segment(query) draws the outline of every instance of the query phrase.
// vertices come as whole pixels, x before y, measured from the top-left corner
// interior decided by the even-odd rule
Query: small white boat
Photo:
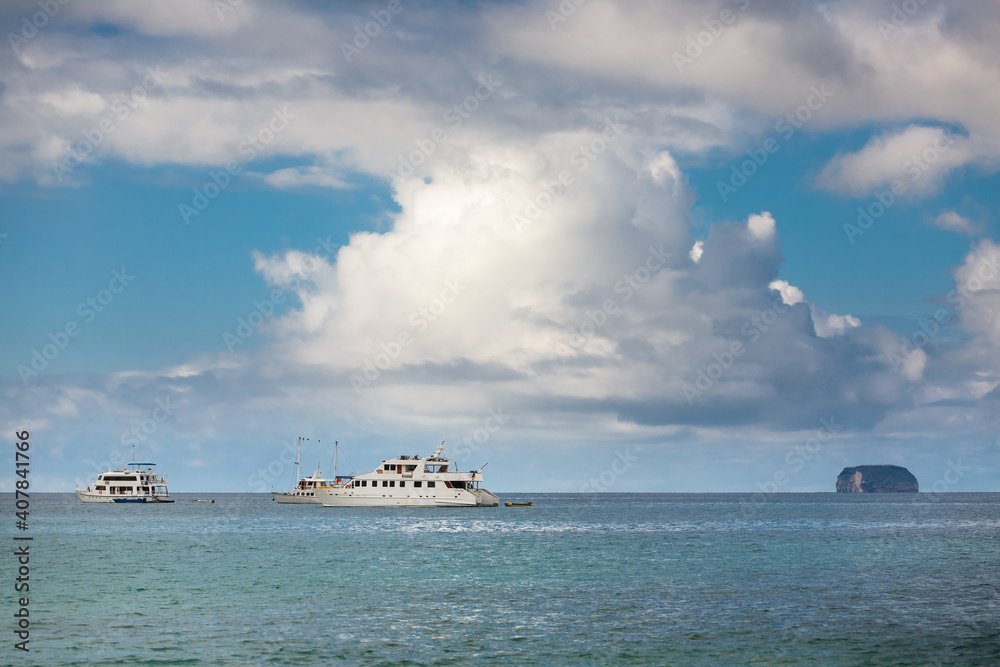
[[[442,456],[444,445],[443,441],[432,456],[424,457],[401,455],[395,459],[384,461],[377,469],[345,478],[334,485],[317,487],[315,493],[325,507],[495,507],[499,505],[499,497],[479,485],[483,480],[481,470],[462,472],[452,469],[450,460]]]
[[[193,499],[192,502],[197,503],[215,503],[215,499]]]
[[[153,473],[154,463],[133,463],[128,464],[124,469],[112,469],[98,475],[96,481],[85,490],[76,488],[77,497],[83,502],[92,503],[172,503],[164,477]]]
[[[342,478],[323,478],[319,467],[312,475],[301,479],[294,489],[290,492],[272,492],[273,500],[279,503],[292,504],[322,504],[316,494],[316,489],[322,486],[335,486]]]

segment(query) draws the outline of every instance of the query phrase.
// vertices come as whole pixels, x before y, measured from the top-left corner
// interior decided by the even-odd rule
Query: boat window
[[[367,482],[366,480],[362,480],[360,483],[362,487],[366,487],[367,486]]]
[[[387,480],[383,480],[382,485],[384,487],[388,487],[388,482]]]
[[[422,481],[414,481],[414,483],[413,483],[415,488],[419,488],[422,487]]]
[[[427,483],[427,487],[430,488],[435,488],[435,482],[433,481],[428,481]]]
[[[95,485],[95,490],[101,491],[106,490],[106,487],[103,485],[97,485],[96,487]]]
[[[390,481],[389,484],[390,487],[395,487],[395,481],[393,480],[394,481]]]
[[[415,465],[408,465],[404,468],[407,472],[411,472],[415,471],[417,466]]]
[[[405,487],[405,481],[400,481],[399,485],[401,489],[402,488]]]

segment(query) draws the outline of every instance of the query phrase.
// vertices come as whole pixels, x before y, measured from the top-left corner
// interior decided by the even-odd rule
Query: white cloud
[[[768,285],[769,288],[776,290],[780,293],[782,300],[785,305],[794,305],[804,301],[804,294],[800,289],[783,280],[775,280]]]
[[[767,130],[784,115],[806,109],[809,131],[918,117],[963,126],[976,141],[960,140],[913,188],[922,192],[952,168],[974,157],[994,168],[1000,127],[992,92],[1000,87],[1000,61],[977,10],[928,8],[887,41],[878,30],[876,9],[854,1],[824,4],[815,12],[746,9],[717,37],[691,67],[679,72],[672,56],[702,31],[711,8],[680,3],[605,3],[583,7],[553,33],[536,5],[472,6],[422,22],[419,9],[397,17],[402,33],[385,34],[349,68],[338,47],[356,16],[350,7],[319,13],[302,7],[278,9],[244,2],[220,18],[212,3],[194,1],[138,8],[120,1],[66,7],[66,18],[80,30],[102,21],[159,38],[113,54],[80,35],[49,31],[28,45],[31,57],[51,56],[46,79],[26,77],[17,68],[4,78],[6,98],[28,109],[76,84],[108,101],[137,85],[146,66],[163,66],[171,80],[107,138],[105,151],[138,164],[167,163],[221,165],[234,158],[237,145],[264,122],[275,104],[290,104],[302,112],[293,127],[267,150],[269,155],[302,156],[305,171],[317,162],[334,168],[333,179],[355,167],[379,175],[395,167],[397,156],[438,126],[454,134],[441,115],[475,88],[475,77],[493,67],[506,83],[467,122],[522,130],[531,125],[588,130],[601,116],[617,115],[652,144],[693,153],[713,146],[738,146],[750,132]],[[42,173],[50,166],[19,146],[48,144],[54,136],[74,140],[101,118],[79,112],[74,120],[35,114],[6,115],[0,143],[0,176],[9,180]],[[828,173],[831,188],[855,191],[888,176],[879,155],[865,153],[863,176]],[[413,40],[453,45],[459,34],[474,57],[459,63],[447,48],[412,51]],[[815,111],[806,106],[824,84],[831,92]],[[668,164],[653,165],[658,177],[679,173]],[[574,80],[587,80],[587,86],[561,85]],[[178,37],[187,40],[184,50],[175,48]]]
[[[821,188],[856,196],[865,196],[875,188],[901,184],[903,189],[895,194],[909,193],[926,194],[937,189],[947,174],[977,157],[974,139],[951,135],[943,128],[911,125],[902,130],[888,133],[872,138],[861,151],[836,156],[823,169],[816,181]]]
[[[64,115],[71,115],[83,113],[96,113],[104,110],[107,105],[103,97],[97,94],[82,90],[78,87],[56,92],[46,93],[39,97],[40,101],[53,107],[60,113]]]
[[[775,235],[775,222],[770,213],[765,211],[760,214],[754,214],[749,217],[747,225],[749,232],[755,239],[766,240],[773,238]]]
[[[695,242],[689,252],[689,256],[695,263],[699,262],[702,256],[703,252],[703,248],[704,242],[699,240]]]
[[[927,360],[927,355],[923,349],[917,348],[904,358],[901,367],[901,372],[904,377],[911,382],[916,382],[922,379]]]
[[[336,176],[334,171],[316,166],[310,167],[287,168],[276,171],[264,176],[264,182],[277,188],[286,189],[305,186],[315,186],[339,189],[352,187]]]
[[[952,300],[959,306],[959,323],[962,329],[973,337],[968,346],[967,351],[978,350],[982,355],[982,368],[1000,373],[1000,245],[989,239],[983,239],[971,249],[960,266],[953,271],[956,287]]]
[[[826,314],[818,306],[811,305],[813,321],[817,336],[825,338],[838,335],[842,335],[851,329],[857,328],[861,326],[861,320],[851,315]]]
[[[948,231],[952,231],[967,235],[973,235],[979,233],[980,230],[978,225],[954,211],[945,211],[938,215],[933,221],[934,225],[941,229]]]
[[[813,324],[817,336],[824,338],[842,335],[848,331],[861,326],[861,320],[851,315],[826,314],[818,305],[807,302],[803,293],[800,289],[783,280],[775,280],[768,285],[769,288],[779,292],[783,303],[790,306],[800,303],[808,303]]]
[[[128,27],[146,35],[159,36],[195,36],[210,37],[234,32],[259,17],[257,8],[251,2],[203,2],[199,0],[173,0],[168,3],[150,3],[140,6],[125,0],[106,0],[100,3],[85,4],[66,12],[79,20],[106,23]]]

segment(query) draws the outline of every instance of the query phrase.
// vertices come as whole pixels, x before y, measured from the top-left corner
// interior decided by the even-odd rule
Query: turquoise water
[[[12,631],[4,634],[3,663],[47,665],[284,665],[307,664],[412,665],[556,665],[871,665],[1000,664],[1000,494],[941,494],[863,496],[828,494],[687,494],[502,495],[503,500],[534,500],[533,509],[350,509],[275,504],[265,495],[178,496],[175,505],[84,505],[70,494],[32,496],[31,654],[13,651]],[[216,504],[192,504],[192,497],[216,497]],[[4,608],[15,610],[11,592]]]

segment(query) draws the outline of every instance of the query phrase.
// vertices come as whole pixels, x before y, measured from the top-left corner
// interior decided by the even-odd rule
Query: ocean
[[[48,665],[999,665],[1000,656],[1000,494],[517,494],[501,494],[502,501],[532,500],[533,508],[423,509],[357,509],[277,504],[264,494],[175,494],[171,505],[101,505],[80,503],[73,494],[32,494],[30,530],[16,532],[12,515],[7,540],[30,534],[30,654],[14,650],[15,557],[9,555],[3,664]],[[216,498],[215,504],[192,503],[195,498]]]

